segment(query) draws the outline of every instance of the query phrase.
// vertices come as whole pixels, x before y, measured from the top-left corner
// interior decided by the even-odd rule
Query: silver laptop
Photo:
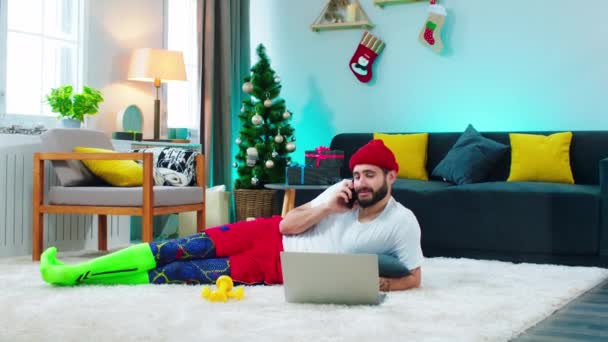
[[[379,286],[378,282],[379,276],[377,255],[371,254],[341,254],[317,253],[281,252],[281,261],[283,276],[286,302],[305,303],[359,304],[372,305],[380,304],[385,295],[379,293]]]

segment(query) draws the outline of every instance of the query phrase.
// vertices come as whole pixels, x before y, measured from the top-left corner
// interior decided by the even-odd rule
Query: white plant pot
[[[62,118],[59,122],[59,127],[62,128],[81,128],[81,122],[78,120],[70,118]]]

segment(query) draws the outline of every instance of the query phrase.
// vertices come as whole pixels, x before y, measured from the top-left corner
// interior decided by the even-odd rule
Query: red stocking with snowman
[[[358,80],[364,83],[366,83],[370,81],[372,77],[372,66],[375,60],[385,47],[385,43],[370,33],[365,31],[357,48],[349,63],[349,67]]]

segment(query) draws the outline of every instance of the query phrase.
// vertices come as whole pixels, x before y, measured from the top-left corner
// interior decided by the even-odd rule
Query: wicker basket
[[[275,203],[274,199],[275,199],[276,190],[262,189],[257,190],[255,189],[239,189],[234,190],[235,202],[236,220],[241,221],[251,217],[259,218],[260,217],[269,217],[273,215]]]

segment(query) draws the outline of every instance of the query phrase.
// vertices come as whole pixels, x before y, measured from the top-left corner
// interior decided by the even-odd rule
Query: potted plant
[[[60,127],[73,128],[80,128],[81,124],[84,120],[84,115],[93,115],[97,113],[99,109],[98,104],[104,100],[100,91],[90,87],[84,86],[82,93],[73,93],[73,87],[69,85],[51,89],[51,93],[46,96],[46,100],[54,113],[58,113],[61,120]]]

